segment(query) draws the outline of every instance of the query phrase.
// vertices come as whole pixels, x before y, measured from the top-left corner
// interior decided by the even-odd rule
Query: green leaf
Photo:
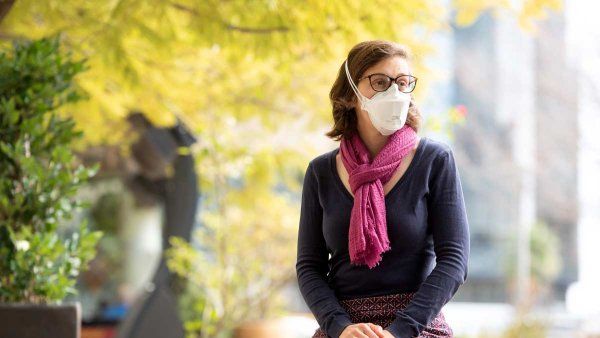
[[[15,42],[11,50],[0,51],[0,158],[0,276],[10,276],[0,289],[0,302],[53,302],[62,300],[66,295],[75,293],[74,284],[79,273],[87,268],[87,264],[96,255],[95,247],[102,234],[91,231],[82,223],[78,231],[65,238],[56,231],[57,226],[71,215],[82,203],[76,199],[77,191],[97,169],[97,165],[87,168],[76,163],[73,145],[83,135],[75,129],[74,120],[58,113],[65,104],[75,102],[79,97],[73,84],[74,76],[85,69],[82,62],[73,60],[61,51],[58,36],[36,40]]]

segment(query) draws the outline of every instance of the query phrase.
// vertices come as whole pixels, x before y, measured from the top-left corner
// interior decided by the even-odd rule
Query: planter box
[[[9,304],[4,304],[0,303],[0,338],[80,338],[81,322],[81,311],[79,303],[58,305]]]

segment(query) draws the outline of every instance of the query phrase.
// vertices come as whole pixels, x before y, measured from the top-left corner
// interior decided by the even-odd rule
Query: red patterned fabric
[[[340,304],[350,316],[353,323],[373,323],[381,326],[385,329],[395,318],[395,313],[397,309],[405,309],[415,293],[403,293],[381,296],[360,298],[348,300],[341,300]],[[417,338],[442,338],[453,337],[453,331],[447,323],[441,311],[426,327]],[[313,336],[313,338],[328,338],[327,334],[320,327]]]

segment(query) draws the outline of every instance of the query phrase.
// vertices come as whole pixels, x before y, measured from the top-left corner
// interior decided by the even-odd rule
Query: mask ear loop
[[[362,107],[364,110],[364,106],[365,102],[364,99],[362,95],[359,91],[357,87],[354,83],[350,75],[349,69],[348,66],[348,61],[346,58],[345,63],[345,71],[350,84],[352,89],[355,93],[360,101],[361,105],[361,109]]]

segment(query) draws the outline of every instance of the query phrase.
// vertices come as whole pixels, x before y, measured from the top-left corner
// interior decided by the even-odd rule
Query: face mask
[[[361,109],[366,110],[373,125],[381,134],[385,136],[390,135],[404,126],[406,121],[411,98],[409,93],[400,92],[396,83],[394,83],[384,92],[378,92],[370,99],[361,94],[351,78],[346,59],[345,66],[345,72],[353,90],[361,103]]]

